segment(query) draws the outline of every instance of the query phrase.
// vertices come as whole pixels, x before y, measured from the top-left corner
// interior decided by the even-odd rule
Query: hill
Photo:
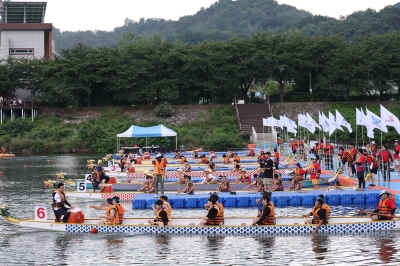
[[[378,12],[371,9],[355,12],[349,16],[338,19],[322,16],[314,16],[310,13],[285,4],[279,4],[274,0],[219,0],[208,8],[203,8],[194,15],[181,17],[178,21],[167,20],[160,18],[142,19],[136,21],[126,18],[122,27],[116,27],[112,32],[102,31],[81,31],[75,32],[65,31],[55,28],[53,30],[53,38],[56,42],[57,51],[70,48],[79,43],[97,47],[115,47],[118,39],[128,32],[133,32],[139,35],[143,34],[152,35],[158,32],[165,38],[171,41],[178,40],[193,44],[216,40],[226,40],[238,36],[248,36],[257,32],[267,32],[271,34],[294,31],[299,32],[304,35],[333,34],[340,34],[350,41],[360,35],[379,34],[400,30],[400,3],[385,8]]]

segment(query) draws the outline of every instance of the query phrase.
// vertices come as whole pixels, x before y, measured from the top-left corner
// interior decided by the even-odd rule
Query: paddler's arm
[[[90,208],[101,210],[105,210],[108,208],[104,206],[102,206],[90,205]]]
[[[266,206],[265,208],[264,206],[264,212],[262,216],[260,217],[258,221],[252,224],[253,226],[262,224],[262,221],[266,219],[270,214],[270,208]]]

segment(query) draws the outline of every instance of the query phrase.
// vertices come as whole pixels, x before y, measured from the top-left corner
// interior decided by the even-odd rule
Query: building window
[[[32,48],[10,48],[9,50],[9,54],[12,55],[34,55],[34,49]]]

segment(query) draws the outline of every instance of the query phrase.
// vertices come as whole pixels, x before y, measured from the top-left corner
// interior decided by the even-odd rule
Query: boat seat
[[[195,226],[195,223],[190,223],[189,226]]]
[[[241,223],[241,226],[246,226],[248,224],[244,223]]]

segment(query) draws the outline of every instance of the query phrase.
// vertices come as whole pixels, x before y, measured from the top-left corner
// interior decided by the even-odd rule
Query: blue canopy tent
[[[174,131],[162,125],[155,126],[151,127],[143,127],[132,125],[129,129],[122,133],[118,134],[117,135],[117,150],[120,150],[120,138],[134,138],[145,137],[146,139],[146,146],[147,144],[147,138],[152,137],[171,137],[175,136],[176,138],[176,150],[177,148],[177,133]]]

